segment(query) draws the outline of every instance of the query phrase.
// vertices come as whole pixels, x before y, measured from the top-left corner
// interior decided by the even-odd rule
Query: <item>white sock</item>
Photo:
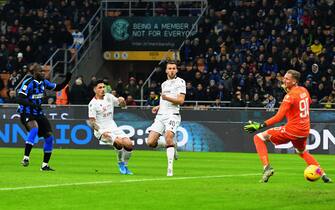
[[[168,168],[172,169],[173,168],[173,164],[174,156],[175,148],[173,147],[168,147],[166,150],[168,162]]]
[[[164,148],[166,147],[166,142],[164,138],[159,138],[157,142],[157,147]]]
[[[28,159],[29,161],[29,156],[24,155],[24,159]]]
[[[48,164],[48,163],[43,162],[42,164],[42,168],[49,165]]]
[[[128,162],[131,156],[132,152],[133,151],[128,151],[124,149],[123,150],[123,159],[126,166],[128,165]]]
[[[117,154],[117,161],[119,162],[123,162],[124,161],[123,158],[123,149],[118,150],[118,149],[115,148],[115,150]]]

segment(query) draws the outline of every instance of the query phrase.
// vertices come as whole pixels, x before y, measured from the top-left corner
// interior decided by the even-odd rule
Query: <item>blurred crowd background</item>
[[[285,93],[281,87],[281,80],[287,70],[292,69],[298,70],[302,76],[300,84],[308,89],[311,95],[313,103],[312,108],[335,108],[335,102],[335,20],[335,4],[333,0],[300,0],[290,1],[269,0],[249,1],[229,0],[225,1],[217,0],[210,0],[208,9],[198,26],[198,32],[186,40],[180,52],[181,60],[178,66],[179,71],[178,76],[184,79],[187,84],[186,101],[197,101],[205,107],[209,106],[214,107],[264,107],[271,109],[278,107]],[[62,0],[58,1],[44,0],[13,0],[4,5],[0,11],[0,68],[1,74],[0,89],[3,93],[0,102],[5,103],[15,103],[15,88],[27,72],[28,63],[35,62],[43,64],[57,48],[76,48],[83,40],[82,29],[86,26],[88,17],[92,16],[100,3],[95,0]],[[140,91],[144,78],[139,78],[131,74],[126,82],[121,79],[111,82],[106,76],[107,91],[117,96],[125,96],[128,105],[139,105]],[[78,76],[71,85],[67,87],[63,94],[67,95],[67,103],[74,104],[87,104],[93,95],[93,84],[97,77],[92,76],[91,81],[84,81],[82,76]],[[166,76],[163,66],[158,66],[149,87],[144,90],[146,100],[145,105],[152,106],[159,104],[160,85]],[[173,6],[171,2],[158,4],[158,16],[173,15]],[[45,103],[54,104],[64,104],[55,97],[47,97]],[[186,106],[193,106],[193,103],[186,103]],[[150,15],[145,12],[138,15]],[[207,103],[203,101],[212,101]]]

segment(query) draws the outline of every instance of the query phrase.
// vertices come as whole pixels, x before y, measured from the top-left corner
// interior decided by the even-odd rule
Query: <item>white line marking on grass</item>
[[[116,180],[97,181],[89,182],[67,183],[59,184],[44,185],[28,186],[17,187],[5,188],[0,188],[0,191],[10,191],[21,190],[30,189],[51,188],[60,187],[73,186],[92,185],[105,184],[109,184],[130,183],[143,182],[160,181],[181,180],[201,179],[205,179],[233,177],[255,176],[261,175],[259,173],[257,174],[245,174],[225,175],[204,176],[183,177],[170,177],[158,178],[138,179],[120,180],[114,181]]]

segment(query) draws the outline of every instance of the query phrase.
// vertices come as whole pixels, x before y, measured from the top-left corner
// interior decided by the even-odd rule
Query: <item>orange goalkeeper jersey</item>
[[[305,137],[309,135],[310,126],[310,122],[309,107],[311,103],[311,99],[309,93],[305,88],[300,86],[296,86],[291,89],[285,96],[276,115],[269,119],[265,121],[266,125],[272,125],[277,123],[281,121],[286,115],[287,123],[285,126],[285,131],[289,134],[300,137]]]

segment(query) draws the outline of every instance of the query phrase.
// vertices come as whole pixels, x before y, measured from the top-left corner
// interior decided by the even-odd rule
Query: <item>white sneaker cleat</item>
[[[173,170],[174,169],[168,168],[167,172],[167,176],[171,177],[172,175],[173,177]]]

